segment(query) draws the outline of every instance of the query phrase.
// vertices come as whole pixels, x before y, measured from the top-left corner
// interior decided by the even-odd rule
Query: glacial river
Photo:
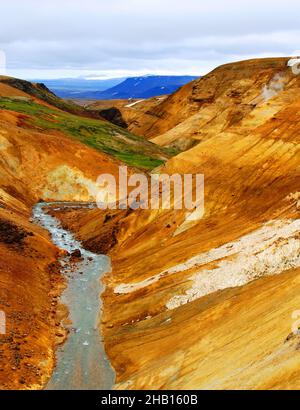
[[[96,390],[111,389],[114,384],[114,372],[106,356],[99,329],[99,324],[101,312],[101,302],[100,295],[103,290],[101,282],[101,276],[110,269],[110,259],[103,255],[98,255],[85,250],[69,231],[63,229],[58,220],[45,212],[48,205],[54,205],[58,208],[74,207],[84,207],[84,204],[66,203],[38,203],[33,209],[33,221],[48,230],[51,235],[53,243],[58,247],[69,252],[79,249],[82,255],[82,259],[75,263],[72,270],[69,256],[64,257],[59,261],[62,267],[61,271],[67,282],[67,286],[60,300],[69,308],[69,317],[72,323],[69,327],[69,334],[66,342],[57,349],[57,365],[46,387],[50,390]]]

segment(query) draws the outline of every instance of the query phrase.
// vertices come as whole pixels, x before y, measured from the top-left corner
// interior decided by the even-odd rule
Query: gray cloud
[[[220,64],[230,61],[253,57],[290,55],[300,48],[300,33],[298,20],[300,8],[299,2],[292,0],[281,1],[271,0],[262,1],[254,0],[211,0],[207,2],[196,0],[87,0],[54,0],[50,2],[10,0],[1,5],[0,47],[6,54],[8,74],[26,77],[32,76],[37,77],[75,76],[92,74],[117,76],[125,74],[154,73],[181,73],[202,74]]]

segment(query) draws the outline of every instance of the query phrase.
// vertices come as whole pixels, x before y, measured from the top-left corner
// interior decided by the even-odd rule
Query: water
[[[99,330],[99,322],[101,311],[101,302],[100,295],[103,290],[100,279],[102,274],[110,270],[110,262],[108,257],[92,253],[84,249],[71,233],[62,228],[58,220],[45,212],[46,206],[54,204],[38,203],[33,209],[33,217],[35,222],[49,231],[53,242],[56,246],[69,252],[79,249],[82,255],[82,260],[75,264],[72,272],[69,256],[63,257],[60,261],[62,267],[61,271],[67,279],[67,287],[62,295],[61,300],[69,309],[69,317],[73,323],[69,326],[69,333],[67,341],[57,349],[57,365],[47,386],[51,390],[96,390],[111,389],[114,384],[114,373],[106,356]],[[73,203],[54,203],[60,208],[77,206]]]

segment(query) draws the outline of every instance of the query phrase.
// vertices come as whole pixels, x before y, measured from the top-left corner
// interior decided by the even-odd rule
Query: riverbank
[[[64,255],[60,258],[61,272],[66,281],[66,287],[60,300],[67,308],[69,312],[68,320],[64,322],[65,332],[60,332],[59,336],[63,340],[68,332],[67,340],[57,349],[56,358],[56,366],[52,375],[46,386],[47,389],[65,389],[69,390],[76,389],[111,389],[114,384],[114,373],[106,357],[101,337],[99,333],[99,324],[101,312],[101,304],[100,295],[103,290],[100,279],[101,275],[110,269],[109,258],[103,255],[97,255],[84,249],[71,233],[61,227],[59,221],[47,213],[47,206],[54,204],[39,203],[33,209],[33,215],[34,221],[47,230],[51,235],[53,244],[64,251]],[[78,204],[59,203],[60,207],[78,208]]]
[[[62,306],[58,302],[59,297],[65,285],[57,261],[60,256],[60,251],[52,244],[46,231],[30,221],[31,212],[29,207],[10,208],[6,206],[0,206],[0,272],[1,276],[0,297],[0,310],[5,313],[6,323],[5,334],[0,334],[0,390],[41,389],[50,377],[55,363],[55,347],[57,343],[56,333],[60,331],[59,322],[64,314]]]

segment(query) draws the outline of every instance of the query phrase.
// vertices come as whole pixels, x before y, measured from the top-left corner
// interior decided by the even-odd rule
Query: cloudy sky
[[[97,77],[115,77],[155,73],[166,74],[186,74],[201,75],[223,63],[255,57],[300,55],[300,28],[299,24],[300,8],[300,0],[208,0],[51,0],[46,1],[34,0],[6,0],[1,2],[0,27],[0,71],[4,72],[4,61],[6,57],[6,74],[27,79],[88,76]]]

